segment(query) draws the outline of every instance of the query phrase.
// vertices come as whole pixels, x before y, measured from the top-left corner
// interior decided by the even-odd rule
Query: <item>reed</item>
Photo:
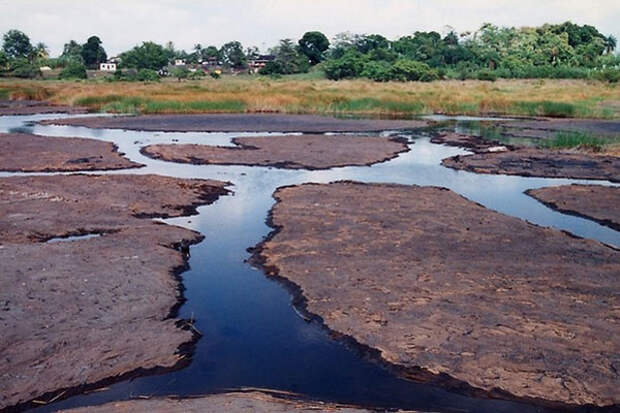
[[[58,104],[79,105],[98,111],[137,113],[255,112],[306,113],[350,115],[372,115],[406,117],[431,113],[478,115],[502,115],[603,118],[620,118],[620,85],[589,80],[501,80],[491,83],[472,80],[464,81],[451,80],[426,83],[418,82],[394,82],[378,83],[363,79],[331,81],[310,76],[273,79],[268,77],[232,76],[219,79],[206,79],[180,82],[167,80],[154,83],[86,81],[81,82],[0,80],[0,92],[12,98],[29,99],[46,99]]]

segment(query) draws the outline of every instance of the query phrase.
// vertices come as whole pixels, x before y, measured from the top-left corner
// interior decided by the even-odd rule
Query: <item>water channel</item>
[[[620,233],[589,220],[553,211],[524,193],[526,189],[575,183],[612,184],[604,181],[532,178],[498,175],[484,175],[448,169],[440,165],[441,158],[468,153],[462,149],[434,144],[425,135],[386,131],[382,135],[396,135],[410,138],[411,150],[392,160],[367,167],[345,167],[319,171],[287,170],[264,167],[193,165],[173,163],[146,158],[138,151],[145,145],[159,143],[199,143],[213,145],[230,145],[231,138],[241,136],[269,135],[244,133],[174,133],[92,129],[80,127],[37,125],[38,120],[61,117],[62,115],[0,116],[0,132],[23,132],[51,136],[86,137],[112,142],[131,160],[145,164],[144,168],[99,173],[158,174],[182,178],[208,178],[231,182],[232,195],[222,197],[212,205],[199,208],[199,215],[164,220],[168,223],[199,231],[206,236],[205,240],[190,249],[190,269],[182,274],[186,301],[179,311],[179,318],[192,318],[203,337],[198,341],[191,364],[184,369],[159,375],[141,377],[110,385],[105,391],[76,396],[36,409],[42,412],[119,400],[140,396],[199,395],[241,388],[266,388],[294,392],[314,399],[382,408],[445,412],[552,412],[556,410],[526,403],[473,397],[432,385],[404,380],[353,346],[332,338],[327,330],[317,322],[304,320],[291,304],[291,295],[286,288],[247,263],[250,254],[246,249],[258,243],[272,231],[265,221],[274,201],[271,194],[280,186],[313,182],[324,183],[341,180],[427,185],[446,187],[488,208],[543,226],[564,230],[581,237],[596,239],[609,245],[620,246]],[[0,177],[23,175],[18,173],[0,173]]]

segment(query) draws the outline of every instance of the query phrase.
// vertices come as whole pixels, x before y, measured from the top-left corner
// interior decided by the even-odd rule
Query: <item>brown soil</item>
[[[442,160],[442,165],[455,169],[479,173],[561,178],[604,180],[609,180],[613,182],[620,182],[620,158],[612,156],[603,156],[568,150],[548,150],[524,148],[511,151],[494,153],[481,153],[463,156],[459,155]]]
[[[620,187],[611,187],[595,185],[580,185],[574,184],[572,185],[550,187],[528,190],[526,193],[553,209],[566,213],[591,219],[616,230],[620,232]]]
[[[138,370],[178,366],[187,355],[181,344],[192,341],[192,334],[177,327],[174,312],[182,297],[174,275],[185,268],[189,244],[197,242],[203,237],[195,232],[138,218],[152,216],[179,216],[191,213],[197,205],[207,204],[226,192],[222,182],[178,179],[156,176],[113,175],[103,176],[68,175],[64,176],[16,177],[0,179],[0,344],[0,409],[26,402],[39,397],[48,400],[68,388],[89,384]],[[53,243],[36,242],[58,237],[100,232],[101,237]]]
[[[265,413],[272,412],[329,412],[352,413],[370,412],[369,410],[320,402],[304,401],[272,396],[262,392],[255,391],[244,393],[230,393],[186,399],[157,398],[146,400],[135,400],[109,403],[101,406],[93,406],[85,408],[81,408],[65,411],[72,413],[136,412],[199,413],[205,412],[214,413],[247,412]]]
[[[0,153],[0,171],[43,172],[123,169],[140,167],[144,165],[130,161],[117,151],[117,147],[111,143],[92,139],[76,138],[53,137],[24,134],[0,134],[0,145],[3,149]]]
[[[487,209],[443,188],[360,184],[343,182],[327,185],[311,184],[282,188],[276,192],[277,205],[272,209],[272,225],[277,229],[274,236],[258,247],[255,257],[270,275],[278,275],[300,287],[308,312],[319,315],[328,327],[380,352],[383,359],[403,368],[409,377],[419,377],[417,366],[437,375],[443,373],[477,388],[492,392],[499,390],[520,397],[553,403],[607,405],[620,403],[620,359],[619,296],[620,252],[593,241],[578,239],[559,231],[538,227]]]
[[[31,100],[0,100],[0,116],[15,115],[27,115],[51,113],[57,113],[80,114],[87,112],[87,108],[68,106],[60,106],[49,103],[50,102]]]
[[[368,165],[394,158],[397,154],[408,150],[406,142],[402,140],[380,137],[341,135],[300,135],[298,136],[281,136],[236,138],[232,141],[239,147],[222,147],[190,144],[180,145],[150,145],[140,151],[147,156],[168,161],[199,164],[225,164],[261,166],[272,166],[290,169],[325,169],[333,167],[356,165]]]
[[[195,131],[212,132],[298,132],[311,133],[334,132],[360,132],[418,128],[427,126],[428,122],[416,120],[388,120],[346,119],[308,115],[247,114],[203,114],[199,115],[154,115],[136,116],[94,117],[43,121],[44,124],[74,125],[95,128],[120,129],[173,132]]]

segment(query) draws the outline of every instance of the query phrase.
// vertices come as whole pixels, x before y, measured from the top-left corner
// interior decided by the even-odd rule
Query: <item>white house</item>
[[[102,71],[112,71],[112,72],[117,70],[117,64],[114,62],[107,62],[105,63],[100,63],[99,70]]]

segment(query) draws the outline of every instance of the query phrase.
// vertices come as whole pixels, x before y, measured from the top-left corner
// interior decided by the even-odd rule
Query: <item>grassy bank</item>
[[[411,82],[405,83],[396,82],[378,83],[366,80],[331,81],[319,79],[282,78],[276,79],[241,76],[196,81],[149,83],[108,82],[17,81],[5,80],[0,83],[0,93],[15,98],[47,99],[57,104],[83,105],[97,111],[124,113],[192,113],[215,112],[263,112],[390,116],[410,116],[435,113],[475,115],[503,115],[608,118],[620,118],[620,85],[595,81],[573,80],[500,80],[496,82],[468,81],[440,81],[428,83]]]

